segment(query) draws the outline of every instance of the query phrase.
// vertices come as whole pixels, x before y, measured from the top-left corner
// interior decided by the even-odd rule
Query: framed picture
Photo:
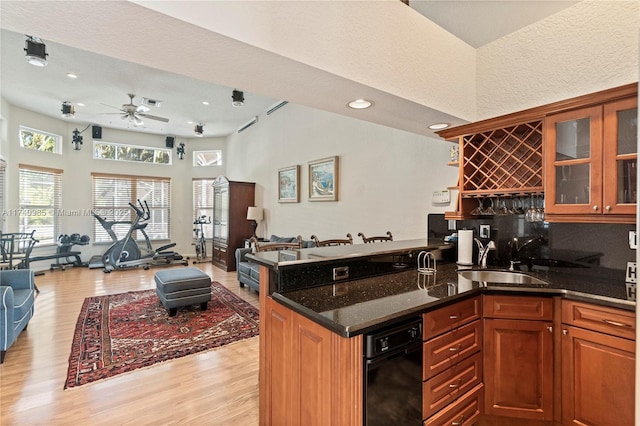
[[[299,201],[299,165],[278,169],[278,186],[279,190],[278,195],[278,202],[285,203],[295,203]]]
[[[338,201],[338,187],[339,179],[338,166],[339,156],[334,156],[313,161],[308,163],[309,167],[308,173],[309,177],[309,201]]]

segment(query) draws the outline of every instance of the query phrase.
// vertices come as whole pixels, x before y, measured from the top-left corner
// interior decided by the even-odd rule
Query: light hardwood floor
[[[159,269],[138,269],[104,274],[101,269],[70,268],[65,271],[52,271],[36,277],[36,283],[41,291],[36,299],[34,316],[26,329],[7,352],[5,361],[0,368],[0,425],[68,425],[171,424],[248,426],[258,424],[258,337],[206,352],[185,357],[76,388],[63,390],[74,329],[83,300],[89,296],[155,288],[153,274]],[[240,289],[235,272],[226,273],[206,262],[195,265],[252,304],[258,306],[258,294],[245,287]]]

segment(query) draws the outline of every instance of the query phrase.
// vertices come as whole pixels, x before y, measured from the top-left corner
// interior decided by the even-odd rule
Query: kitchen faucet
[[[513,271],[516,264],[520,264],[520,253],[524,248],[529,246],[535,243],[536,244],[543,245],[547,243],[547,239],[543,236],[538,236],[528,240],[520,246],[519,243],[518,237],[514,237],[509,243],[511,248],[511,257],[510,266],[509,270]]]
[[[478,265],[483,269],[487,269],[487,260],[488,254],[490,250],[496,250],[496,246],[494,242],[490,241],[484,246],[480,240],[474,237],[474,240],[478,246],[479,250],[478,259]]]

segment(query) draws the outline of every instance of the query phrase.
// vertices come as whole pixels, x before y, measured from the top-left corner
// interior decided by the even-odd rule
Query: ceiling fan
[[[132,102],[135,96],[134,94],[128,94],[130,99],[129,103],[123,104],[121,108],[115,107],[108,105],[102,104],[114,108],[118,108],[121,112],[112,114],[121,114],[122,120],[127,119],[136,126],[144,125],[142,118],[146,118],[150,119],[164,122],[168,122],[170,120],[168,118],[147,114],[149,108],[143,105],[136,105]]]

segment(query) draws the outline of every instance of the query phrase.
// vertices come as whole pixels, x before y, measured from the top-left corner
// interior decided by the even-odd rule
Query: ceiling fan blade
[[[141,117],[148,118],[154,120],[165,122],[169,122],[169,120],[168,118],[151,115],[142,113],[139,113],[141,114],[137,114]]]
[[[99,104],[112,108],[119,109],[117,110],[122,110],[121,107],[117,107],[110,105],[102,103]]]

